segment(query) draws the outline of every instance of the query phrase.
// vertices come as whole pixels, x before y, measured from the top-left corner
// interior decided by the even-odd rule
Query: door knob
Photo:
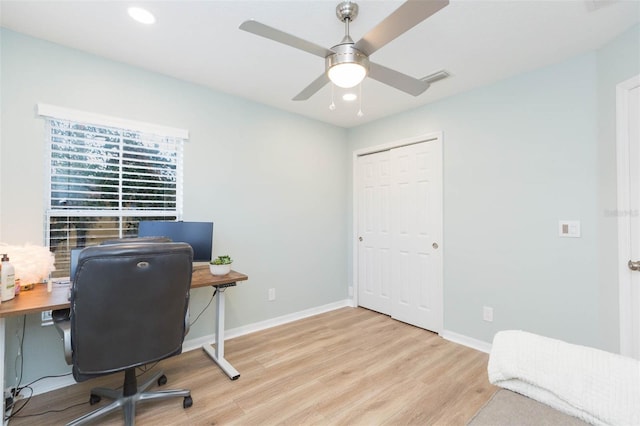
[[[438,246],[437,242],[434,242],[432,245],[433,249],[438,249],[439,245]]]
[[[635,261],[629,260],[628,265],[629,269],[630,269],[634,271],[639,271],[640,269],[640,261]]]
[[[363,240],[363,239],[360,235],[359,240],[361,243]]]

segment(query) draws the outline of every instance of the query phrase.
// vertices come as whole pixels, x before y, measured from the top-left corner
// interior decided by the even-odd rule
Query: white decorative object
[[[36,283],[40,283],[49,278],[50,273],[55,270],[55,256],[46,247],[29,244],[20,246],[16,246],[0,243],[0,253],[7,253],[15,270],[15,279],[20,281],[22,287]]]
[[[225,275],[229,273],[231,269],[231,265],[233,261],[229,255],[222,255],[214,259],[210,263],[210,270],[212,274],[217,276],[221,276]]]
[[[220,265],[210,264],[210,270],[211,274],[218,276],[222,276],[227,274],[230,272],[231,268],[231,264],[224,264]]]

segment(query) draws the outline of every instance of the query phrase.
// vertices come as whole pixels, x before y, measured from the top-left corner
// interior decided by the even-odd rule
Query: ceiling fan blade
[[[423,93],[430,86],[428,82],[420,80],[399,72],[375,63],[370,63],[370,67],[368,76],[380,82],[395,88],[411,95],[417,96]]]
[[[317,92],[329,82],[329,80],[325,72],[310,84],[291,100],[298,101],[306,100],[308,99]]]
[[[253,20],[247,20],[240,25],[240,29],[257,35],[307,52],[323,58],[332,54],[333,52],[325,48],[274,28]]]
[[[449,4],[449,0],[409,0],[404,3],[396,10],[370,31],[360,40],[356,43],[354,47],[367,55],[370,55],[399,36]]]

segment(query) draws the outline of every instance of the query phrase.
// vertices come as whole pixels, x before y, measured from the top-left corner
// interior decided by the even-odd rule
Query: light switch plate
[[[559,236],[562,237],[578,238],[581,237],[581,226],[580,221],[572,220],[559,220]]]

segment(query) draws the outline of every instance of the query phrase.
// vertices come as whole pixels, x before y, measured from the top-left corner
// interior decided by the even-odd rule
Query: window
[[[49,177],[46,189],[45,243],[56,256],[56,269],[52,277],[69,276],[70,249],[95,245],[109,239],[137,236],[139,220],[180,220],[182,215],[182,190],[183,146],[188,135],[185,130],[176,129],[85,113],[47,105],[38,104],[38,113],[46,119],[47,168]]]

